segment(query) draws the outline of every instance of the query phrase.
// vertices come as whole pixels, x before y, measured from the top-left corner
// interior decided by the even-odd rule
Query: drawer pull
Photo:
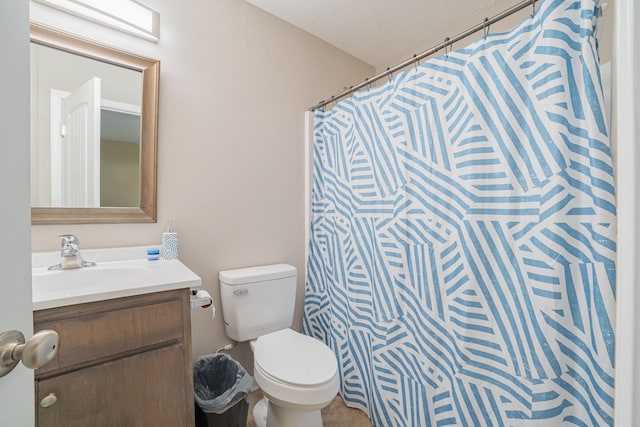
[[[53,406],[57,401],[57,396],[53,393],[51,393],[40,400],[40,406],[43,408],[47,408]]]

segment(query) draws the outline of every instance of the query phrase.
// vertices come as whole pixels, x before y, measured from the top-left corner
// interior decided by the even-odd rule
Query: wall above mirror
[[[31,23],[31,178],[32,224],[131,223],[156,221],[157,141],[157,124],[159,73],[159,61],[146,58],[44,26]]]

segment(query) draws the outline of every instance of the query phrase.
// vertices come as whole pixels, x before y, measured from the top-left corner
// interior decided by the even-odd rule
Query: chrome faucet
[[[58,236],[61,240],[61,262],[58,264],[50,266],[47,270],[61,270],[78,268],[96,266],[94,262],[85,261],[80,253],[78,238],[74,235],[68,234]]]

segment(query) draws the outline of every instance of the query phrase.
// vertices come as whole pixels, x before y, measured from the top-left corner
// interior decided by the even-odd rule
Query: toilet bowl
[[[272,427],[299,426],[318,427],[322,426],[320,410],[331,402],[338,392],[339,379],[335,355],[325,344],[313,338],[300,334],[288,328],[259,337],[254,344],[254,375],[256,382],[266,396],[267,426]],[[259,413],[253,415],[256,420],[263,418],[264,403],[258,406]]]
[[[226,335],[237,341],[250,341],[254,356],[254,377],[265,398],[256,405],[254,411],[254,421],[258,427],[322,427],[322,422],[320,410],[331,402],[338,392],[339,380],[336,357],[330,348],[320,341],[290,329],[292,323],[297,279],[295,267],[284,264],[220,271],[221,298]]]

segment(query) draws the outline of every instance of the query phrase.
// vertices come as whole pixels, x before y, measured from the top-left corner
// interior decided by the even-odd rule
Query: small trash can
[[[229,356],[219,353],[200,357],[193,362],[194,391],[196,427],[246,427],[249,402],[249,395],[254,385],[254,380],[239,363]]]

